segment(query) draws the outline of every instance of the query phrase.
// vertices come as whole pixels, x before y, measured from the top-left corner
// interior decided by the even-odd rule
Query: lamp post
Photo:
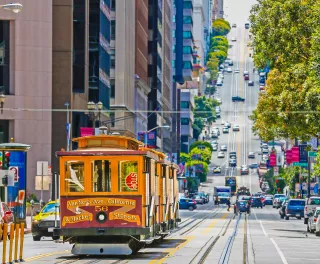
[[[8,4],[0,5],[0,8],[4,8],[3,9],[11,11],[15,13],[20,13],[22,11],[23,7],[23,5],[19,3],[12,3]]]
[[[157,129],[158,128],[169,128],[171,127],[166,125],[164,126],[158,126],[153,128],[153,129],[146,131],[145,130],[144,137],[144,143],[147,148],[148,137],[148,133],[149,133]]]
[[[93,124],[93,128],[95,128],[95,123],[98,117],[99,125],[100,127],[101,123],[101,111],[103,107],[103,103],[99,101],[99,102],[95,104],[94,102],[90,101],[87,103],[88,115],[90,120],[92,120]]]
[[[5,102],[6,96],[4,94],[0,94],[0,102],[1,114],[3,114],[3,107]]]

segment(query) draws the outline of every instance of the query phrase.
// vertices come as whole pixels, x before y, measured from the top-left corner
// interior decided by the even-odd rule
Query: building
[[[22,12],[18,14],[0,8],[0,94],[5,94],[4,111],[0,115],[0,143],[7,143],[11,137],[14,138],[15,142],[27,144],[32,146],[28,153],[27,166],[27,192],[34,193],[40,198],[40,192],[35,190],[36,163],[45,160],[51,164],[51,132],[52,120],[51,111],[42,111],[42,109],[52,109],[52,1],[25,0],[20,2],[24,6]],[[48,199],[49,195],[47,191],[44,198]],[[8,2],[0,1],[3,5]]]
[[[173,152],[176,153],[188,151],[188,147],[193,134],[191,129],[186,128],[186,122],[188,122],[188,126],[192,127],[193,119],[193,115],[191,112],[181,114],[183,102],[181,105],[182,100],[186,100],[189,102],[193,100],[192,95],[194,94],[185,89],[182,96],[182,88],[192,88],[193,53],[194,53],[193,46],[194,41],[193,32],[193,1],[176,0],[175,5],[173,21],[173,59],[172,63],[174,80],[173,85],[173,104],[175,109],[173,117],[173,127],[176,127],[176,134],[172,137],[176,140],[173,146]]]
[[[212,32],[213,13],[214,7],[214,0],[203,0],[204,12],[204,54],[204,58],[207,58],[209,52],[210,44],[210,40]]]
[[[148,96],[148,130],[161,126],[167,126],[172,127],[171,115],[172,107],[172,53],[172,22],[173,10],[172,1],[168,0],[159,1],[157,0],[148,0],[148,33],[149,37],[148,48],[148,73],[149,83],[151,90]],[[169,154],[172,150],[171,132],[170,129],[156,129],[156,147]]]
[[[55,157],[55,152],[63,148],[68,149],[67,142],[66,124],[68,120],[71,125],[70,137],[79,137],[81,128],[94,127],[98,126],[97,118],[89,118],[87,111],[87,103],[90,101],[95,103],[102,102],[104,109],[109,109],[110,105],[110,63],[111,51],[110,47],[111,29],[111,11],[114,7],[115,1],[105,0],[53,0],[51,9],[52,19],[52,108],[66,111],[52,111],[52,143],[51,147],[52,167],[54,171],[59,171],[58,161]],[[101,116],[101,122],[107,120],[107,115],[103,112]]]

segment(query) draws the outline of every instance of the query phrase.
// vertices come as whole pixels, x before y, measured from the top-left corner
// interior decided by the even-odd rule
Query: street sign
[[[293,162],[293,164],[292,162],[293,166],[308,167],[308,163],[307,163]]]
[[[308,151],[308,157],[317,157],[317,152],[313,151]]]

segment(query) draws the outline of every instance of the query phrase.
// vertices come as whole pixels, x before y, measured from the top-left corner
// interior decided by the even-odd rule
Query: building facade
[[[103,110],[109,109],[110,103],[110,63],[111,51],[110,47],[111,29],[111,10],[116,1],[104,0],[53,0],[52,5],[52,79],[52,108],[64,111],[52,111],[52,143],[51,147],[52,167],[55,172],[59,170],[57,157],[55,159],[55,152],[61,148],[68,149],[66,125],[68,121],[71,125],[70,138],[81,136],[80,129],[83,127],[95,127],[99,125],[96,119],[89,119],[87,112],[87,103],[90,101],[96,103],[103,102]],[[102,123],[108,119],[104,111],[101,116]],[[75,147],[70,144],[69,148]]]
[[[149,83],[151,90],[148,96],[148,131],[159,126],[169,126],[171,129],[156,129],[156,147],[167,153],[172,151],[171,133],[172,123],[171,119],[172,103],[171,99],[172,93],[172,22],[173,10],[172,1],[168,0],[159,1],[155,0],[148,0],[148,34],[149,38],[148,47],[148,73]]]
[[[40,198],[40,191],[35,191],[35,181],[37,161],[48,161],[51,165],[51,131],[52,119],[51,112],[47,110],[52,108],[52,0],[45,1],[29,0],[20,1],[23,6],[22,12],[18,14],[2,9],[0,11],[0,94],[5,94],[4,110],[0,117],[0,143],[8,143],[11,137],[17,142],[32,145],[28,153],[27,166],[27,192],[36,194]],[[49,192],[45,192],[43,199],[49,199]],[[6,1],[1,1],[0,5],[8,2]]]

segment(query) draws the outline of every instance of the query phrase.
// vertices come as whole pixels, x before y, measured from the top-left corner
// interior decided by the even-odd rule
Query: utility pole
[[[308,157],[308,198],[310,198],[310,182],[311,174],[310,176],[311,172],[310,174],[311,168],[311,166],[310,157]]]

